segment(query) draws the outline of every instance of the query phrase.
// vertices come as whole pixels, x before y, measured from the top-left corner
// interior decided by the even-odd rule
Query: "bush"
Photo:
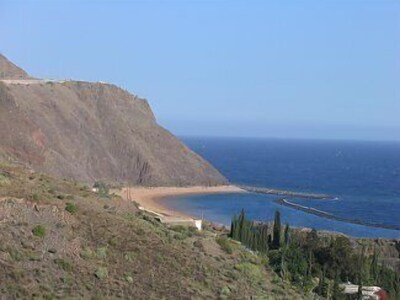
[[[37,193],[33,193],[31,196],[32,200],[35,201],[39,201],[39,197],[40,198],[38,194]]]
[[[72,270],[72,266],[69,261],[65,260],[61,258],[58,258],[54,260],[54,263],[60,266],[63,270],[67,272],[71,272]]]
[[[107,257],[107,248],[105,247],[100,247],[96,249],[96,254],[97,258],[102,259],[108,258]]]
[[[11,182],[9,178],[9,177],[4,174],[1,174],[0,172],[0,186],[6,186],[11,184]]]
[[[264,281],[264,277],[259,266],[257,266],[251,263],[241,263],[236,265],[233,267],[237,270],[248,279],[253,286],[259,284]]]
[[[216,241],[220,246],[222,250],[228,254],[232,254],[233,252],[233,250],[229,240],[225,237],[218,237],[216,240]]]
[[[204,252],[205,250],[204,244],[201,242],[203,241],[197,240],[195,242],[194,240],[193,246],[197,248],[201,251]]]
[[[221,289],[220,294],[220,299],[229,299],[231,294],[231,289],[230,291],[229,287],[225,286]]]
[[[85,247],[87,248],[85,248],[80,252],[80,256],[84,259],[90,259],[94,257],[95,255],[94,251],[90,250],[92,249]]]
[[[80,191],[82,191],[86,192],[90,190],[88,186],[86,185],[84,185],[80,187]]]
[[[98,279],[102,280],[108,277],[108,272],[107,268],[103,267],[99,267],[95,272],[95,274],[94,274]]]
[[[125,278],[126,281],[131,284],[134,282],[133,277],[129,275],[126,275]]]
[[[43,238],[45,236],[46,232],[46,228],[42,225],[38,225],[34,227],[32,231],[33,235],[39,237]]]
[[[100,181],[96,181],[93,186],[94,188],[98,189],[98,194],[103,197],[108,197],[109,195],[109,188],[104,182]]]
[[[180,225],[174,225],[176,226],[172,226],[171,229],[172,230],[178,233],[179,234],[174,235],[174,238],[178,240],[183,240],[189,237],[192,237],[195,232],[197,231],[197,229],[193,227]]]
[[[71,203],[67,203],[65,209],[67,211],[72,214],[75,214],[76,213],[78,209],[76,205],[77,204]]]
[[[12,259],[16,261],[22,261],[24,258],[24,256],[22,252],[20,252],[16,249],[9,249],[8,252]]]
[[[131,252],[127,252],[124,256],[124,258],[126,261],[133,262],[135,260],[136,256],[137,256],[135,252],[129,251]]]

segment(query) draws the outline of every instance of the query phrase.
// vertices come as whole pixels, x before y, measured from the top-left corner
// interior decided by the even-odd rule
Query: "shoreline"
[[[196,217],[177,210],[172,209],[163,204],[162,200],[168,197],[174,197],[196,195],[218,194],[231,193],[246,193],[247,191],[235,185],[223,185],[219,186],[209,186],[211,187],[203,186],[181,187],[127,187],[123,188],[117,192],[124,200],[133,201],[139,204],[144,210],[168,217],[186,218],[195,220]]]
[[[195,195],[220,194],[239,193],[246,193],[253,192],[240,186],[232,185],[223,185],[210,187],[204,186],[182,187],[143,187],[139,186],[129,187],[125,187],[114,192],[127,201],[134,201],[139,205],[139,209],[166,219],[170,219],[192,221],[198,220],[199,216],[189,214],[176,209],[171,209],[163,203],[163,199],[170,197],[175,197]],[[399,230],[399,228],[388,225],[364,222],[357,220],[347,219],[334,216],[328,213],[307,207],[303,207],[291,202],[286,199],[279,198],[272,201],[280,205],[286,206],[296,210],[301,210],[306,213],[316,215],[325,219],[331,219],[357,225],[361,225],[369,227],[393,230]],[[335,231],[325,230],[324,231],[333,233]],[[348,235],[340,232],[336,232],[344,235]],[[304,229],[307,227],[298,227]],[[264,193],[268,194],[272,193]]]

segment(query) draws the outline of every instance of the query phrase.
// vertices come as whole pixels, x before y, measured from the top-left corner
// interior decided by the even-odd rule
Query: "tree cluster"
[[[248,219],[243,209],[238,216],[234,216],[231,225],[230,237],[240,242],[251,250],[267,255],[269,259],[269,264],[282,279],[291,282],[306,291],[312,291],[328,299],[345,299],[340,287],[342,283],[350,282],[359,286],[359,292],[354,299],[360,298],[362,286],[371,285],[379,286],[388,292],[390,299],[400,299],[400,274],[384,264],[380,263],[378,249],[371,255],[367,255],[364,247],[356,249],[348,238],[344,236],[320,236],[315,229],[307,232],[291,229],[288,224],[281,226],[281,214],[276,210],[272,231],[268,223],[255,222]]]

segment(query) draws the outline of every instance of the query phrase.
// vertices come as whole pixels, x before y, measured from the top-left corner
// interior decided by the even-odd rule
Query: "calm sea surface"
[[[228,178],[232,183],[302,192],[323,193],[338,197],[338,200],[322,200],[292,199],[293,202],[318,209],[338,216],[383,224],[400,226],[400,142],[364,142],[296,140],[227,138],[183,138],[184,142],[192,149],[208,160]],[[229,224],[232,216],[244,207],[250,218],[261,220],[271,220],[276,209],[280,210],[284,221],[292,225],[340,232],[357,237],[377,237],[400,238],[400,231],[368,227],[327,219],[273,203],[278,196],[247,193],[240,194],[204,195],[169,198],[165,200],[167,206],[220,223]]]

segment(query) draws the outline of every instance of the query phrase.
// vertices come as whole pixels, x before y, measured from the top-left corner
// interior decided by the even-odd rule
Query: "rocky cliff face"
[[[0,81],[0,157],[24,162],[38,170],[62,177],[89,182],[96,180],[103,180],[153,186],[217,185],[226,183],[226,179],[206,161],[189,149],[165,129],[157,125],[155,118],[146,100],[138,98],[111,84],[70,81],[62,81],[54,82],[38,80],[29,80],[29,75],[0,56],[0,72],[5,80]]]

